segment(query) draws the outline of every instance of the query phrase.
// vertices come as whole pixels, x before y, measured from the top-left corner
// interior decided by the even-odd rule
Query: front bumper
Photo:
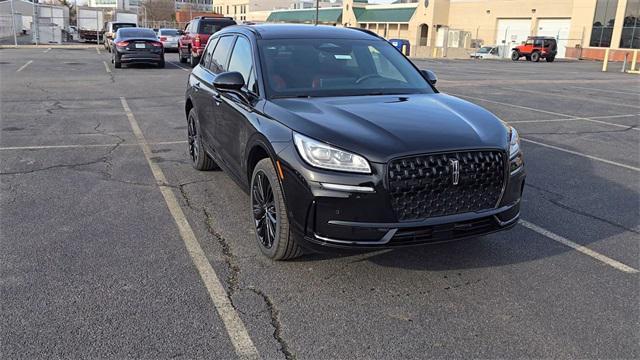
[[[390,195],[385,185],[386,164],[371,163],[372,174],[353,174],[322,170],[310,167],[299,156],[294,146],[289,146],[278,154],[284,176],[282,181],[289,214],[289,220],[293,234],[307,247],[317,250],[329,248],[350,249],[369,249],[388,248],[438,243],[479,236],[511,228],[517,223],[520,211],[520,201],[525,179],[524,165],[508,177],[498,205],[494,209],[427,218],[413,221],[399,221],[391,203]],[[327,184],[337,184],[342,186],[327,186]]]

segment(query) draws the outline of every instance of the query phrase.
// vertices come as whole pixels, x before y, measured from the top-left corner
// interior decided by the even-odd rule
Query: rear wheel
[[[165,62],[164,55],[158,63],[158,68],[165,68]]]
[[[188,125],[187,129],[188,133],[188,151],[191,161],[192,166],[196,169],[202,171],[219,169],[217,165],[214,161],[204,150],[200,130],[200,126],[195,109],[191,109],[188,115]]]
[[[179,62],[182,63],[186,63],[187,61],[187,57],[183,57],[182,52],[183,51],[179,48],[178,49]]]
[[[254,169],[251,182],[250,201],[252,218],[259,248],[263,254],[273,260],[285,260],[294,258],[304,254],[302,249],[290,232],[286,206],[280,184],[273,163],[269,157],[258,162]]]
[[[191,53],[189,60],[190,60],[189,63],[192,68],[196,66],[199,62],[200,61],[200,57],[197,57],[192,54]]]
[[[539,62],[541,57],[541,56],[539,52],[533,52],[531,55],[531,61],[534,62]]]
[[[518,51],[513,51],[511,55],[512,62],[513,61],[518,61],[520,57],[520,55]]]
[[[119,55],[118,55],[116,51],[113,51],[113,59],[114,67],[117,68],[121,68],[122,66],[121,60]]]

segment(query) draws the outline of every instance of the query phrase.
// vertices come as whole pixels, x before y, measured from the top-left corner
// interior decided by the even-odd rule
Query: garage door
[[[541,36],[545,36],[556,37],[558,44],[558,52],[557,57],[564,58],[569,35],[569,31],[571,20],[570,18],[565,18],[563,19],[539,19],[538,24],[537,35]]]
[[[507,57],[510,52],[511,48],[519,44],[527,39],[527,37],[531,35],[531,18],[527,19],[498,19],[498,25],[496,35],[496,44],[502,48],[501,55]]]

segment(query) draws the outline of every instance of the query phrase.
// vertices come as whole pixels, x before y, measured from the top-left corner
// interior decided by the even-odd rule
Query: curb
[[[98,47],[102,45],[96,45],[74,44],[67,45],[55,44],[42,44],[38,45],[0,45],[0,49],[45,49],[49,48],[60,49],[67,49],[71,48],[80,49],[93,49]]]

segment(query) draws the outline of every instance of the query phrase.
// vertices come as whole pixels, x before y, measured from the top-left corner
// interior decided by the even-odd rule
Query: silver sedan
[[[176,50],[177,52],[178,46],[179,32],[177,29],[165,28],[161,28],[158,32],[158,38],[163,45],[165,50]]]

